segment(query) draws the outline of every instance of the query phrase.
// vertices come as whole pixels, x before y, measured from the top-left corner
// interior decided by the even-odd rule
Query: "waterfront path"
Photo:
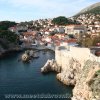
[[[55,47],[52,46],[52,47],[41,45],[37,46],[30,46],[20,47],[23,49],[30,49],[43,50],[48,49],[54,51],[55,51]]]

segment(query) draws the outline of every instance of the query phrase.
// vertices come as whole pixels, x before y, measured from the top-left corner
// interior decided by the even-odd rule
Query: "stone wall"
[[[62,47],[57,47],[55,50],[55,60],[49,60],[45,66],[41,69],[42,72],[54,71],[58,71],[57,78],[60,81],[64,84],[67,85],[73,85],[75,86],[73,90],[73,95],[72,100],[100,100],[100,88],[97,87],[100,87],[99,82],[100,84],[100,57],[96,57],[95,55],[91,54],[89,49],[87,48],[70,47],[68,46],[60,46]],[[60,69],[59,71],[57,70]],[[99,74],[96,73],[98,72]]]
[[[66,60],[67,61],[66,57],[67,58],[72,58],[76,59],[83,65],[85,61],[89,60],[94,61],[100,62],[100,57],[97,57],[91,53],[90,54],[90,50],[87,48],[71,47],[73,46],[67,47],[69,46],[64,46],[62,47],[57,47],[55,51],[55,59],[57,63],[58,64],[62,66],[62,64],[66,63],[67,64]]]
[[[64,46],[62,47],[57,47],[55,51],[55,60],[57,63],[59,67],[60,65],[62,69],[60,73],[57,74],[57,79],[59,80],[66,85],[75,85],[75,87],[73,91],[73,96],[72,100],[100,100],[100,89],[98,89],[97,93],[95,89],[95,88],[97,89],[96,85],[95,87],[93,84],[98,80],[94,80],[94,83],[90,81],[96,78],[94,77],[97,77],[95,73],[99,70],[100,70],[100,57],[96,57],[95,55],[91,54],[89,49],[87,48],[70,47],[70,49],[68,46]],[[95,96],[94,93],[95,91],[98,95]],[[92,87],[94,86],[94,88],[91,88],[92,85]],[[100,80],[99,80],[98,84],[99,84]],[[94,92],[92,91],[93,89],[94,91]],[[100,77],[99,75],[98,77]]]

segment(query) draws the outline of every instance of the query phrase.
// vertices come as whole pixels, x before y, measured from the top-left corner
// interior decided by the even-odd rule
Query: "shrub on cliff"
[[[100,99],[100,71],[99,69],[96,73],[96,75],[92,80],[90,87],[91,87],[92,91],[94,97],[98,98],[98,100]]]
[[[100,75],[100,71],[99,69],[96,73],[96,75]]]
[[[7,40],[0,38],[0,47],[4,49],[8,49],[10,47],[8,46],[9,42]]]

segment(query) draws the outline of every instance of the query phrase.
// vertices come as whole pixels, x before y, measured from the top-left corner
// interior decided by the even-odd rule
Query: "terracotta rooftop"
[[[23,35],[29,36],[34,35],[32,36],[36,35],[36,32],[24,32]]]

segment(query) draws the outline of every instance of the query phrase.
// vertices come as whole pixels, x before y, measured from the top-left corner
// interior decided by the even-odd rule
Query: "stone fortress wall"
[[[59,66],[66,67],[66,64],[69,64],[67,62],[68,58],[73,58],[77,60],[82,64],[84,64],[84,62],[88,60],[100,62],[100,57],[98,57],[91,53],[89,48],[83,48],[75,47],[69,46],[71,47],[65,46],[61,46],[63,47],[56,47],[55,54],[55,59],[56,61]]]
[[[58,72],[56,76],[56,78],[64,84],[67,85],[74,85],[73,94],[72,100],[100,100],[100,82],[100,57],[98,57],[91,53],[89,49],[87,48],[83,48],[68,46],[58,46],[60,47],[56,47],[55,52],[55,61],[54,59],[50,60],[48,60],[46,64],[41,68],[41,72],[45,72],[54,71]]]

